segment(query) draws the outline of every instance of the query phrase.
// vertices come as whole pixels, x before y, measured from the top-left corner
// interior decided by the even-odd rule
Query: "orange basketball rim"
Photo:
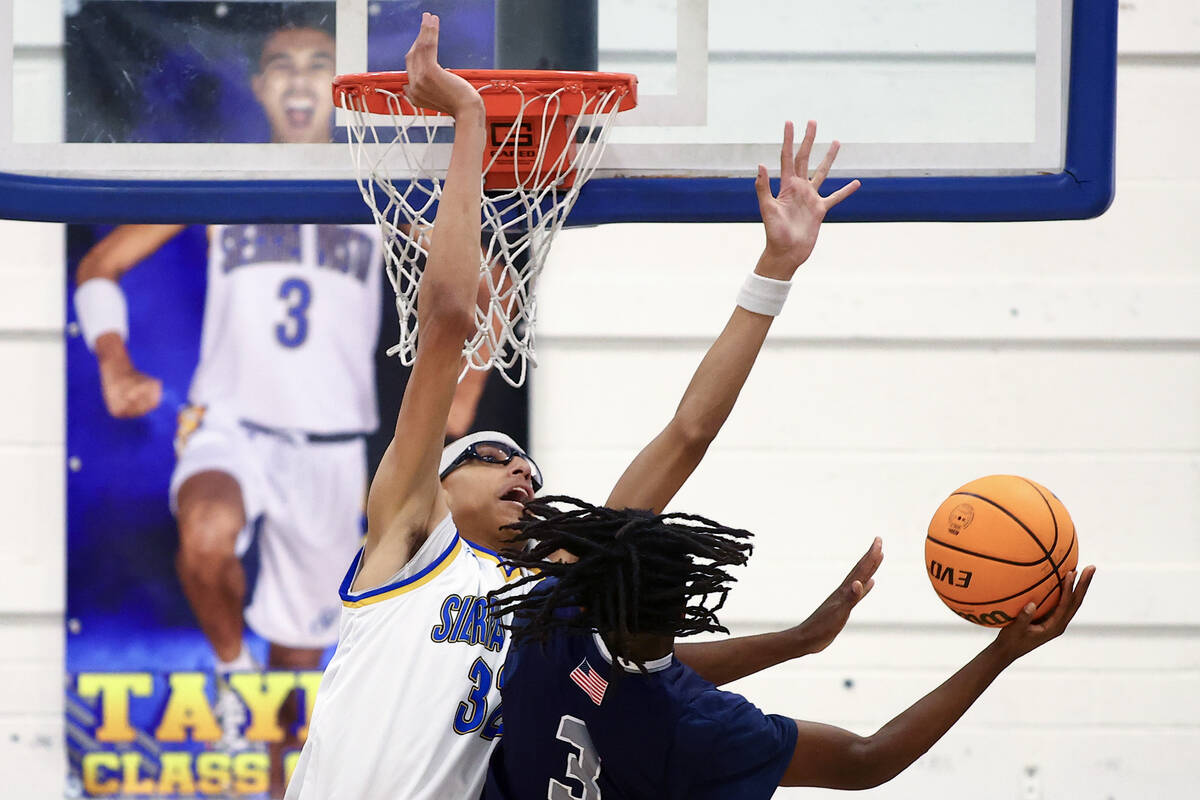
[[[623,73],[528,70],[471,70],[449,70],[470,82],[483,98],[487,115],[488,135],[484,161],[485,190],[523,189],[534,192],[552,182],[557,188],[570,188],[576,179],[575,149],[580,136],[593,134],[581,126],[580,117],[607,115],[637,106],[637,76]],[[404,96],[408,81],[407,72],[377,72],[337,76],[333,84],[334,103],[344,109],[393,117],[443,116],[438,111],[416,107]]]

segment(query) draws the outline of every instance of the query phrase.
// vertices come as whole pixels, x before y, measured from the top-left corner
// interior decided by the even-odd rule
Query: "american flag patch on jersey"
[[[581,688],[596,705],[601,705],[608,683],[593,669],[592,669],[586,658],[570,673],[570,679]]]

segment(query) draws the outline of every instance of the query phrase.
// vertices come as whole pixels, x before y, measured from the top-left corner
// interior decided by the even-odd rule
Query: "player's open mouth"
[[[510,489],[500,496],[500,499],[504,501],[513,502],[523,505],[533,497],[532,493],[526,486],[517,486]]]
[[[289,126],[304,128],[311,124],[315,111],[315,101],[310,98],[289,98],[285,101],[284,108]]]

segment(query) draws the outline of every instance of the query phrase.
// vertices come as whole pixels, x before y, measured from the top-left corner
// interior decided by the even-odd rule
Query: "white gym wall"
[[[1200,561],[1200,164],[1191,133],[1200,125],[1200,21],[1190,0],[1137,0],[1122,5],[1117,200],[1108,215],[1091,222],[975,225],[915,224],[829,226],[805,269],[724,432],[675,505],[758,531],[758,550],[731,597],[726,620],[741,634],[799,622],[828,592],[878,533],[887,553],[875,589],[831,649],[736,686],[767,710],[871,731],[930,689],[984,645],[992,635],[955,618],[930,590],[921,565],[924,525],[943,496],[970,477],[1001,471],[1027,474],[1053,488],[1070,508],[1079,529],[1082,562],[1101,566],[1091,594],[1069,634],[1011,668],[941,743],[904,775],[867,796],[895,798],[1150,798],[1187,796],[1200,737],[1200,621],[1189,599]],[[762,246],[758,226],[609,226],[563,233],[541,287],[540,366],[533,381],[533,448],[556,490],[601,500],[631,455],[664,424],[704,349],[725,322],[738,285]],[[63,231],[60,225],[0,224],[0,504],[5,520],[0,547],[0,767],[7,776],[5,798],[61,798],[66,763],[62,740],[64,549]],[[18,126],[62,116],[23,88],[52,78],[61,26],[17,18],[16,96],[30,98]],[[824,793],[784,790],[779,797],[819,797]]]

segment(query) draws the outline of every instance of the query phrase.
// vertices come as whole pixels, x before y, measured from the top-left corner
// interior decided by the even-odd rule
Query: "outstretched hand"
[[[440,19],[437,15],[426,12],[422,16],[421,28],[416,39],[406,55],[405,62],[409,80],[405,93],[406,99],[415,106],[448,114],[456,118],[470,111],[483,111],[483,103],[477,91],[463,78],[444,69],[437,62]]]
[[[1087,566],[1078,574],[1074,571],[1069,572],[1063,581],[1059,602],[1052,613],[1038,624],[1033,621],[1035,606],[1032,602],[1025,607],[1015,620],[1003,628],[997,636],[995,644],[1008,658],[1015,660],[1062,634],[1077,612],[1085,597],[1095,571],[1095,566]]]
[[[794,152],[794,125],[790,121],[785,124],[781,153],[780,186],[778,195],[772,195],[767,168],[760,164],[755,183],[761,215],[766,231],[767,244],[756,271],[765,276],[781,280],[790,280],[797,268],[807,260],[815,245],[820,226],[827,212],[859,188],[862,184],[856,179],[824,198],[818,192],[830,170],[841,145],[835,139],[810,180],[808,176],[809,160],[816,133],[816,122],[809,120],[798,153]]]
[[[881,538],[876,537],[869,549],[860,559],[833,593],[802,623],[794,630],[803,638],[805,652],[810,654],[820,652],[829,646],[843,629],[852,610],[874,585],[873,577],[883,558]]]

